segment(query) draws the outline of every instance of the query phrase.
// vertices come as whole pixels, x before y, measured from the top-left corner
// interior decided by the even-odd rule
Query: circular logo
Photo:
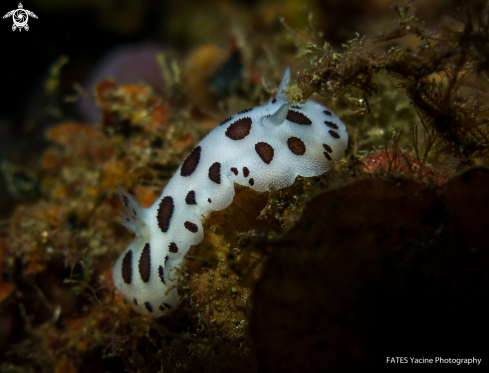
[[[27,25],[29,15],[25,9],[19,8],[14,11],[13,16],[13,21],[16,27],[22,28]]]
[[[24,9],[22,4],[19,2],[18,9],[13,10],[9,12],[3,16],[4,19],[11,16],[13,21],[12,30],[14,31],[17,29],[21,30],[24,29],[27,31],[30,29],[27,23],[30,16],[34,18],[38,18],[34,13],[28,10]]]

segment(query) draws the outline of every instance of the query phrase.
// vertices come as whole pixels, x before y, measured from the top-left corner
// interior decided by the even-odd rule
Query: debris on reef
[[[393,7],[396,22],[380,31],[344,41],[356,31],[349,26],[333,39],[344,42],[343,48],[310,29],[279,28],[271,20],[285,13],[284,24],[302,24],[334,15],[321,14],[322,3],[311,0],[307,17],[288,2],[280,5],[259,1],[253,10],[223,2],[200,10],[225,20],[224,10],[239,13],[244,19],[217,30],[208,24],[182,29],[182,16],[169,25],[185,40],[205,40],[205,44],[189,44],[183,55],[167,51],[158,58],[167,91],[160,94],[144,84],[125,85],[108,77],[95,86],[95,96],[103,117],[96,127],[70,119],[54,124],[45,133],[51,144],[40,156],[37,165],[3,164],[2,177],[24,197],[8,219],[0,220],[0,372],[191,372],[324,371],[373,370],[380,356],[411,351],[402,342],[418,333],[416,352],[429,354],[466,348],[475,354],[480,352],[471,333],[487,334],[487,254],[484,235],[489,225],[487,217],[488,151],[487,85],[488,2],[479,6],[467,3],[447,27],[419,22],[414,1],[403,1]],[[113,288],[111,268],[117,256],[133,237],[118,223],[117,185],[127,189],[146,207],[151,205],[190,150],[210,130],[230,114],[268,99],[280,77],[274,73],[289,64],[298,72],[288,91],[291,101],[301,101],[316,93],[315,100],[334,99],[327,103],[347,125],[351,140],[346,157],[328,174],[311,179],[298,178],[293,186],[275,193],[259,193],[237,186],[235,200],[227,210],[211,213],[204,222],[205,240],[189,251],[180,290],[184,300],[180,309],[169,318],[156,320],[136,315]],[[26,175],[36,188],[32,198],[20,188],[13,175]],[[201,20],[201,15],[188,10],[192,20]],[[375,15],[365,11],[365,24]],[[229,80],[232,90],[221,89]]]
[[[390,89],[402,89],[416,112],[425,134],[425,152],[423,156],[419,153],[417,139],[417,124],[409,128],[413,135],[413,146],[418,162],[424,165],[432,146],[438,158],[448,158],[452,163],[455,171],[474,164],[474,158],[488,157],[489,153],[489,137],[487,111],[487,92],[477,80],[482,73],[487,74],[487,50],[489,43],[489,4],[485,2],[477,18],[473,17],[467,1],[464,7],[464,18],[459,20],[458,30],[427,30],[415,15],[414,1],[410,0],[393,7],[398,17],[397,24],[389,30],[370,36],[357,36],[344,45],[344,52],[338,52],[327,43],[322,47],[310,41],[305,45],[302,54],[308,57],[312,66],[297,74],[297,83],[288,89],[289,97],[292,101],[303,101],[315,92],[324,97],[337,97],[344,95],[361,96],[356,101],[364,112],[370,112],[369,97],[380,92],[375,77],[384,72],[394,79],[396,86]],[[419,39],[418,46],[392,44],[396,40],[411,36]]]

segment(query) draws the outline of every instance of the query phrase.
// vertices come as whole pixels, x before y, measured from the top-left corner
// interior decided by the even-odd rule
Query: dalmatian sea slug
[[[291,72],[287,67],[276,95],[267,104],[240,112],[227,119],[215,128],[192,150],[151,207],[145,209],[127,192],[120,188],[120,196],[125,210],[121,213],[122,224],[136,235],[134,239],[116,261],[113,272],[115,286],[131,304],[133,309],[142,314],[155,317],[169,314],[177,308],[180,302],[176,287],[178,274],[175,270],[183,264],[184,257],[191,245],[198,245],[203,238],[202,220],[208,212],[222,210],[230,205],[235,194],[234,183],[246,186],[260,192],[278,190],[292,185],[297,176],[310,177],[320,175],[329,170],[334,162],[341,159],[347,146],[348,137],[345,126],[338,117],[325,107],[311,100],[301,105],[290,107],[283,92],[287,87]]]

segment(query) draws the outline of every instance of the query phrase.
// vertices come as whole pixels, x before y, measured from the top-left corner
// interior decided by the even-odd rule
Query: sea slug
[[[348,137],[345,126],[335,114],[325,107],[311,100],[291,108],[283,91],[287,88],[291,73],[287,67],[276,95],[267,104],[240,112],[227,119],[215,128],[192,150],[151,207],[145,209],[128,193],[120,188],[120,195],[124,209],[121,213],[122,224],[135,234],[135,238],[118,258],[113,269],[113,277],[115,285],[136,312],[155,317],[169,314],[177,308],[180,302],[176,287],[177,280],[176,269],[182,265],[185,256],[191,245],[198,245],[203,238],[202,220],[210,210],[223,210],[231,204],[235,193],[234,183],[246,186],[260,192],[277,190],[292,185],[297,176],[310,177],[320,175],[329,170],[334,162],[341,159],[347,146]]]

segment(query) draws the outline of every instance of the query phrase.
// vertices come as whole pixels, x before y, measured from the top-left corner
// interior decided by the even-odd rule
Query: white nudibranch
[[[177,308],[180,302],[176,287],[178,280],[177,269],[184,263],[184,257],[191,245],[198,245],[203,238],[202,220],[210,210],[223,210],[231,204],[235,193],[234,183],[246,186],[260,192],[277,190],[292,185],[297,176],[310,177],[320,175],[329,170],[334,162],[341,159],[347,146],[348,137],[345,126],[339,118],[324,106],[310,100],[303,104],[290,107],[283,91],[287,88],[291,73],[287,67],[277,93],[267,104],[240,112],[227,119],[215,128],[192,150],[151,207],[145,209],[129,194],[121,188],[120,195],[125,210],[121,213],[122,224],[135,234],[135,238],[118,258],[113,269],[113,277],[115,285],[136,312],[155,317],[169,314]]]

